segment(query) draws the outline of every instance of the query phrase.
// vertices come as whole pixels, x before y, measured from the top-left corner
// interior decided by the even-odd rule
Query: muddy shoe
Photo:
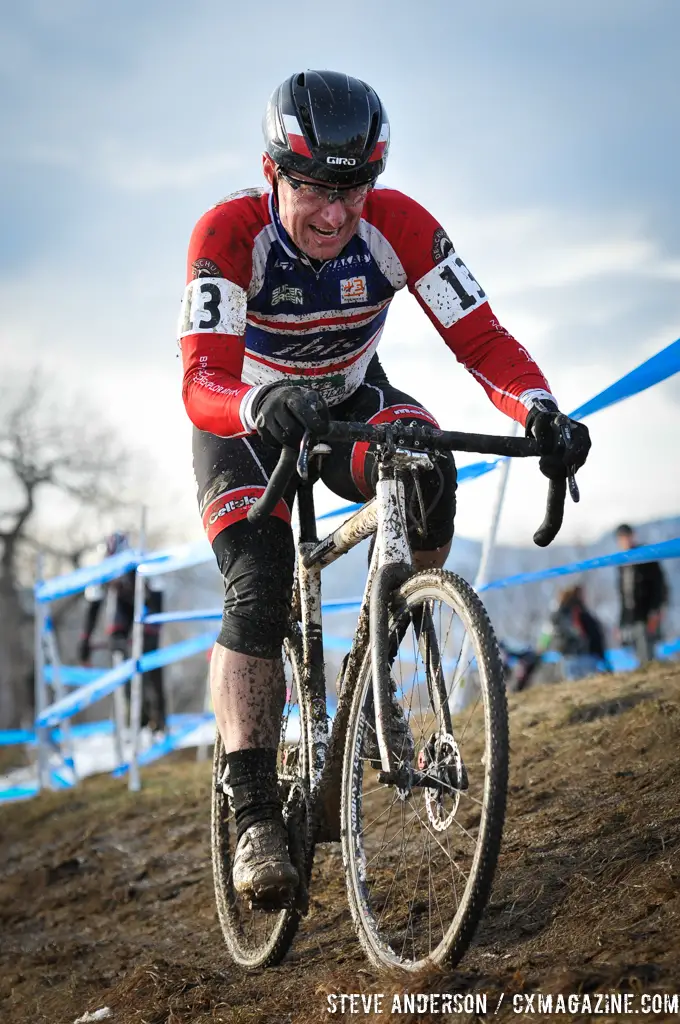
[[[400,761],[412,761],[415,750],[415,744],[411,729],[398,702],[394,698],[390,704],[390,711],[388,731],[388,740],[391,750]],[[369,705],[366,710],[367,720],[361,747],[361,756],[371,761],[372,767],[379,769],[381,762],[373,710],[373,701],[371,696]]]
[[[256,822],[241,836],[236,849],[233,867],[233,884],[236,892],[253,903],[274,909],[287,905],[292,901],[299,879],[297,870],[291,863],[287,843],[286,831],[282,825],[273,821]]]

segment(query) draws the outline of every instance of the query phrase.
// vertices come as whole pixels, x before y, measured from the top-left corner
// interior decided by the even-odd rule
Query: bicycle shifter
[[[568,417],[561,414],[557,418],[563,443],[566,449],[572,441],[571,432]],[[577,504],[580,500],[580,491],[575,479],[575,474],[573,468],[568,474],[567,479],[569,492],[573,502]]]
[[[300,446],[299,455],[297,461],[297,471],[300,478],[304,481],[308,481],[309,475],[309,461],[313,440],[311,432],[306,430],[301,441]]]

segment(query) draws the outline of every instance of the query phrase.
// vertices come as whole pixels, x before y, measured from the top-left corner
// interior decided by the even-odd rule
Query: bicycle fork
[[[303,679],[308,691],[310,714],[305,738],[310,755],[310,785],[313,792],[318,786],[325,763],[328,743],[328,722],[327,717],[321,606],[321,570],[318,564],[305,569],[303,558],[305,554],[314,548],[314,542],[300,544],[300,556],[298,566],[298,576],[302,622],[307,626],[303,632]]]
[[[388,742],[390,707],[392,697],[391,668],[396,652],[390,649],[389,621],[390,594],[408,579],[414,572],[405,516],[404,486],[398,469],[432,469],[432,463],[426,453],[397,450],[388,459],[380,463],[376,495],[378,519],[377,538],[372,560],[369,605],[372,677],[377,739],[381,758],[381,782],[398,781],[402,773]],[[440,661],[440,655],[427,609],[423,609],[418,620],[412,623],[424,661],[432,705],[438,713],[442,713],[450,732],[450,715]]]
[[[405,503],[403,482],[396,469],[394,462],[399,453],[395,453],[391,460],[380,462],[376,492],[377,526],[376,539],[369,572],[369,611],[373,697],[377,740],[380,753],[382,773],[381,780],[388,781],[395,778],[398,771],[398,762],[388,743],[391,694],[391,664],[389,638],[389,612],[390,594],[413,574],[412,558],[404,512]],[[420,456],[403,453],[410,460]]]

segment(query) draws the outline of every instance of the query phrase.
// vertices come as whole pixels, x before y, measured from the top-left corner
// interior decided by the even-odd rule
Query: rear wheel
[[[500,847],[506,800],[508,764],[508,724],[502,665],[496,639],[482,603],[467,582],[447,571],[427,570],[414,575],[391,598],[390,633],[391,672],[397,700],[413,739],[401,747],[414,753],[409,761],[402,761],[398,784],[382,785],[366,754],[373,728],[371,658],[369,649],[361,669],[349,719],[343,766],[342,805],[343,854],[350,905],[358,935],[371,961],[379,967],[417,972],[433,964],[457,964],[469,945],[488,898]],[[459,698],[467,690],[467,701]]]
[[[218,731],[214,750],[211,827],[212,863],[217,910],[226,945],[234,961],[242,967],[251,970],[278,964],[289,949],[304,911],[305,883],[294,907],[274,912],[253,908],[235,893],[233,886],[232,869],[236,843],[236,831],[232,805],[229,794],[226,754]],[[308,778],[307,749],[303,739],[306,734],[306,707],[300,692],[300,669],[301,663],[299,634],[295,631],[284,642],[283,658],[287,691],[278,756],[279,787],[284,804],[284,818],[288,824],[290,855],[307,883],[313,855],[308,811]]]

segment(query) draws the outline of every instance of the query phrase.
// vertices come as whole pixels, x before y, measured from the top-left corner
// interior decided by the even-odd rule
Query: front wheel
[[[400,778],[395,784],[382,785],[368,755],[375,750],[370,649],[360,670],[349,719],[344,756],[342,792],[342,846],[349,900],[357,933],[370,960],[378,967],[418,972],[432,965],[455,965],[467,950],[488,898],[500,848],[506,801],[508,766],[508,722],[502,663],[492,627],[479,597],[464,580],[450,572],[427,569],[414,575],[391,595],[389,645],[394,701],[402,710],[393,714],[392,748],[400,759]]]

